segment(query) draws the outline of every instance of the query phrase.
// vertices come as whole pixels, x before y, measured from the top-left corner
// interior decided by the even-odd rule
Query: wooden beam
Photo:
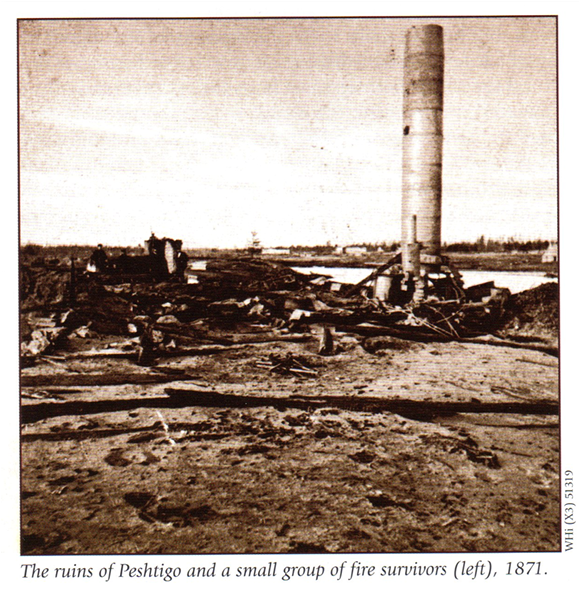
[[[130,384],[152,384],[167,383],[177,381],[189,381],[197,377],[184,373],[180,374],[146,373],[129,372],[125,373],[74,373],[43,375],[21,375],[21,387],[67,386],[100,386]]]
[[[397,399],[363,396],[254,396],[223,394],[217,392],[204,390],[167,388],[165,396],[86,401],[54,402],[22,405],[21,410],[21,419],[23,424],[34,422],[50,417],[68,415],[81,415],[130,410],[141,408],[225,407],[230,408],[271,407],[283,410],[290,408],[306,410],[329,407],[352,411],[361,411],[374,413],[391,412],[416,420],[431,420],[435,416],[463,413],[497,413],[559,415],[559,404],[549,400],[539,400],[532,402],[458,402]]]
[[[401,252],[398,252],[384,264],[380,266],[375,269],[366,277],[351,287],[345,292],[345,296],[347,297],[353,294],[361,287],[365,284],[372,280],[379,275],[384,272],[393,265],[401,262]]]

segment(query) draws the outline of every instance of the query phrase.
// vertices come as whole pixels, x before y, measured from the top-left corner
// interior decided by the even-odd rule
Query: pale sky
[[[554,18],[381,19],[118,20],[20,21],[19,32],[21,238],[23,243],[138,245],[151,234],[184,239],[185,247],[244,247],[255,230],[265,246],[392,241],[400,239],[403,59],[405,30],[413,24],[437,23],[444,27],[445,74],[442,240],[472,240],[480,236],[554,239],[557,235],[557,153],[556,22]]]

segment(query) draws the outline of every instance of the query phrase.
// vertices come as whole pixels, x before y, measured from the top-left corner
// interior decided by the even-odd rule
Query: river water
[[[546,282],[557,282],[557,278],[547,278],[543,272],[531,272],[523,271],[519,272],[491,271],[460,271],[463,278],[465,288],[478,284],[490,281],[494,281],[497,287],[506,287],[513,293],[519,292],[536,287]],[[355,284],[360,281],[371,273],[373,269],[363,268],[352,268],[326,267],[315,266],[309,267],[294,268],[294,270],[307,274],[310,273],[328,275],[339,282]]]
[[[496,287],[507,287],[512,294],[536,287],[546,282],[556,282],[557,278],[547,278],[543,272],[466,271],[461,271],[465,288],[478,284],[494,280]],[[372,268],[329,267],[313,266],[311,267],[293,267],[296,271],[306,274],[312,273],[326,275],[341,283],[356,284],[372,272]],[[189,266],[190,270],[204,270],[206,266],[206,260],[190,261]],[[189,282],[196,282],[195,276],[189,276]]]

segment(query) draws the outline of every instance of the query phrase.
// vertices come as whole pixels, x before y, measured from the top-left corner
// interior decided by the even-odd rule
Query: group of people
[[[159,239],[153,233],[147,242],[148,250],[148,256],[129,256],[125,248],[121,255],[110,260],[102,244],[98,244],[97,248],[92,252],[87,265],[87,272],[98,273],[109,271],[120,273],[148,272],[160,279],[173,277],[185,282],[189,257],[182,249],[182,241],[167,238]]]

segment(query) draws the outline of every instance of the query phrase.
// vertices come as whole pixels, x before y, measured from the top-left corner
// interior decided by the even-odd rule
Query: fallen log
[[[119,428],[64,430],[44,432],[21,433],[21,442],[30,442],[40,440],[52,441],[73,440],[82,440],[102,438],[126,434],[146,432],[158,432],[160,437],[165,433],[157,426],[144,426],[146,427],[129,428],[131,427]]]
[[[196,347],[183,347],[172,349],[167,349],[163,351],[159,351],[159,356],[187,356],[215,354],[215,353],[231,351],[273,342],[302,342],[310,340],[315,337],[311,334],[289,334],[285,335],[271,336],[250,335],[246,338],[240,337],[241,338],[234,337],[234,343],[227,345],[204,345]]]
[[[559,405],[549,400],[539,400],[532,402],[475,402],[421,401],[402,399],[389,399],[374,397],[334,396],[252,396],[225,394],[203,390],[167,388],[165,396],[86,401],[55,402],[22,405],[21,410],[21,418],[23,425],[50,417],[69,415],[83,415],[107,412],[126,411],[144,407],[153,408],[213,407],[244,408],[269,406],[282,410],[293,408],[305,410],[330,407],[353,411],[362,411],[376,413],[389,412],[398,414],[410,419],[431,421],[435,416],[453,415],[457,413],[497,413],[559,415]]]
[[[156,349],[155,356],[162,357],[195,356],[200,355],[208,355],[235,350],[243,349],[250,346],[273,342],[302,342],[310,340],[315,337],[311,334],[302,334],[272,335],[249,335],[245,339],[242,334],[239,338],[234,336],[235,341],[225,345],[216,344],[174,348]],[[139,351],[133,350],[124,351],[103,349],[104,350],[91,350],[52,356],[51,360],[65,361],[73,359],[108,358],[112,358],[137,359]]]
[[[396,327],[390,326],[381,326],[369,324],[347,325],[341,324],[335,326],[336,331],[354,333],[366,336],[373,336],[384,335],[417,342],[455,342],[471,344],[479,344],[538,351],[555,357],[559,357],[559,348],[554,346],[543,344],[521,343],[496,337],[491,335],[485,335],[472,337],[456,338],[430,332],[426,332],[419,327],[413,326]]]
[[[537,351],[542,352],[551,356],[558,357],[559,355],[559,347],[542,344],[522,343],[504,339],[488,334],[490,335],[486,335],[468,338],[463,338],[457,341],[465,343],[484,344],[494,346],[499,346]]]
[[[335,331],[358,334],[364,336],[389,336],[405,340],[420,342],[448,342],[452,340],[450,337],[425,331],[422,327],[410,326],[398,327],[377,325],[368,323],[354,325],[340,324],[335,325]]]
[[[155,356],[161,357],[182,356],[208,355],[226,351],[244,348],[247,344],[241,344],[217,345],[205,345],[186,347],[159,349],[155,350]],[[104,350],[91,350],[65,354],[59,357],[51,357],[63,361],[74,359],[112,358],[137,359],[139,351],[135,350],[122,351],[118,350]]]
[[[286,397],[272,396],[243,396],[219,393],[211,391],[194,392],[194,405],[204,405],[220,407],[247,407],[270,406],[284,408],[291,407],[302,408],[333,407],[346,410],[376,412],[384,411],[403,414],[407,413],[415,415],[425,412],[436,414],[453,414],[458,412],[471,413],[512,413],[535,414],[558,414],[559,410],[558,404],[549,400],[540,400],[524,403],[515,402],[441,401],[396,399],[366,396],[334,396],[330,395],[314,396],[304,396],[298,395]],[[166,388],[166,393],[177,401],[191,403],[191,396],[188,389]]]
[[[311,340],[314,336],[308,333],[288,334],[277,334],[271,333],[257,334],[240,334],[232,336],[232,339],[235,344],[258,344],[272,342],[302,342]]]
[[[136,357],[138,351],[132,350],[104,349],[92,349],[90,350],[81,351],[70,353],[62,353],[48,357],[43,357],[43,360],[64,361],[75,359],[111,358],[129,358]]]
[[[212,341],[225,347],[241,344],[248,344],[283,341],[296,342],[308,341],[313,336],[309,334],[294,334],[296,333],[281,334],[271,330],[260,332],[236,333],[218,337],[199,332],[199,336],[196,340],[198,343],[201,338],[207,340]],[[170,336],[192,340],[194,339],[183,335],[183,333],[175,330],[161,328],[160,330]],[[154,329],[158,330],[158,325],[155,323]],[[202,344],[199,346],[207,346]]]
[[[181,325],[155,323],[153,328],[171,337],[197,342],[204,340],[218,344],[227,345],[232,344],[232,340],[230,338],[211,335],[204,330],[196,329],[187,324]]]
[[[186,374],[174,374],[148,373],[126,372],[128,373],[82,373],[78,374],[74,373],[46,375],[22,375],[20,385],[24,387],[65,386],[100,386],[130,384],[157,384],[168,383],[176,381],[188,381],[196,378],[195,376]]]
[[[393,310],[369,311],[365,309],[357,309],[333,308],[325,311],[315,312],[307,311],[302,319],[305,323],[311,324],[348,325],[357,325],[364,323],[379,322],[375,325],[391,325],[405,318],[407,315],[399,310]]]

